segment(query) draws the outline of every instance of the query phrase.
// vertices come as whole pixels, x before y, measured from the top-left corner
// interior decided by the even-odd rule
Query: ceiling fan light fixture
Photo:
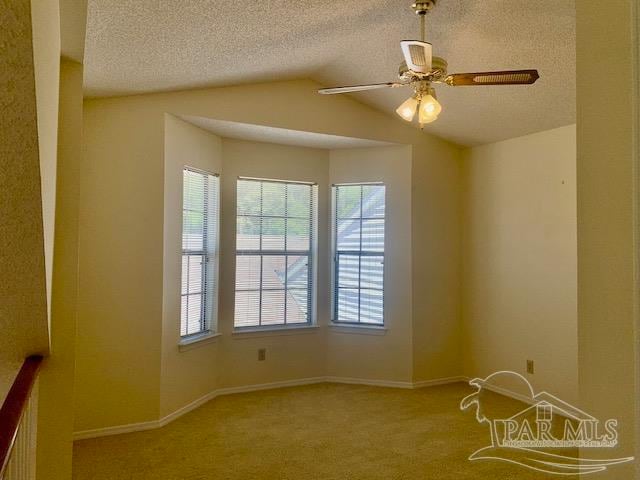
[[[386,88],[411,87],[414,91],[414,95],[406,100],[396,109],[396,113],[405,121],[412,122],[418,112],[418,122],[421,128],[437,120],[442,109],[432,85],[446,85],[450,87],[506,85],[531,85],[541,77],[536,69],[449,74],[447,60],[433,55],[433,45],[426,41],[426,15],[436,6],[437,0],[414,0],[412,7],[420,19],[420,40],[401,40],[400,45],[404,59],[401,63],[398,72],[398,81],[392,82],[324,88],[318,90],[319,93],[327,95],[349,93]]]
[[[422,96],[419,109],[419,123],[422,125],[434,122],[438,117],[442,110],[441,104],[437,101],[435,91],[431,89]]]
[[[396,113],[402,118],[406,121],[411,122],[414,118],[418,109],[419,104],[419,100],[415,94],[409,98],[404,102],[396,109]]]

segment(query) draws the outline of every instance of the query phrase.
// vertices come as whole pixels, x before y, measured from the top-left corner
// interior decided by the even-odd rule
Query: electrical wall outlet
[[[258,361],[262,361],[266,360],[266,349],[264,348],[262,348],[258,350]]]
[[[528,375],[529,374],[534,374],[534,361],[532,360],[527,360],[526,367]]]

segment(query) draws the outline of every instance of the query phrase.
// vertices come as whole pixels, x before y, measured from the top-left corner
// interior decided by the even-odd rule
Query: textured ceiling
[[[105,96],[298,78],[310,78],[329,86],[394,80],[401,57],[399,40],[418,37],[418,20],[409,7],[411,0],[270,0],[247,2],[232,0],[89,0],[87,39],[85,57],[85,88],[88,96]],[[463,145],[475,145],[510,138],[575,122],[575,0],[439,0],[437,8],[428,17],[427,39],[434,45],[434,53],[447,59],[450,73],[527,68],[538,68],[542,77],[534,86],[439,87],[438,95],[444,109],[438,121],[428,126],[427,131]],[[390,113],[410,94],[405,88],[354,94],[358,100]]]

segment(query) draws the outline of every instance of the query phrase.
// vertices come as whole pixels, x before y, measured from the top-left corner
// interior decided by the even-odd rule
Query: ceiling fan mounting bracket
[[[425,0],[421,1],[416,1],[412,6],[416,14],[424,16],[425,15],[436,6],[436,0]]]

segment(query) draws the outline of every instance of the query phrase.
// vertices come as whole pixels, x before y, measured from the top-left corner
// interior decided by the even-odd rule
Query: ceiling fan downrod
[[[426,23],[425,18],[427,13],[435,7],[437,0],[425,0],[423,1],[415,2],[412,7],[416,14],[420,16],[421,30],[421,41],[425,42],[426,34]]]

